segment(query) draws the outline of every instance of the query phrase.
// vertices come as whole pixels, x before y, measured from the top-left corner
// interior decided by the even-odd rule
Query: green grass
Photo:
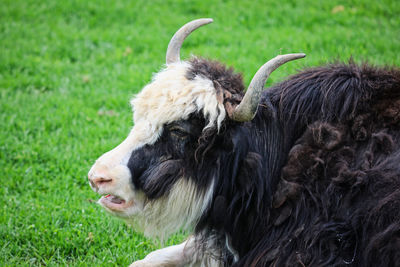
[[[158,71],[164,63],[165,49],[172,34],[187,21],[202,17],[213,17],[215,22],[197,31],[186,41],[182,50],[182,58],[194,54],[219,60],[243,72],[247,84],[258,68],[268,59],[280,53],[304,52],[308,55],[305,59],[287,64],[272,75],[269,84],[280,80],[299,69],[335,60],[348,60],[351,56],[358,62],[367,61],[380,65],[400,65],[400,4],[398,0],[330,1],[300,0],[286,1],[213,1],[209,0],[187,1],[65,1],[1,0],[0,7],[0,171],[0,266],[48,265],[91,266],[126,266],[160,246],[157,242],[151,241],[136,233],[122,222],[108,215],[90,200],[99,198],[88,186],[86,175],[91,165],[98,156],[112,148],[125,138],[131,127],[131,113],[128,100],[149,81],[153,73]],[[166,243],[171,244],[183,237],[178,235]]]

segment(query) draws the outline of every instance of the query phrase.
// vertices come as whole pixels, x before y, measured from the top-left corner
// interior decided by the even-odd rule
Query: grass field
[[[116,145],[125,138],[132,124],[129,100],[164,64],[165,52],[169,39],[176,30],[187,21],[202,17],[214,17],[214,23],[198,30],[186,41],[182,50],[182,58],[194,54],[219,60],[243,72],[247,84],[258,68],[268,59],[280,53],[303,52],[307,54],[307,58],[285,65],[273,74],[269,83],[276,82],[302,68],[336,60],[347,60],[352,56],[356,62],[368,61],[380,65],[400,65],[400,4],[399,0],[329,1],[302,0],[282,1],[215,1],[209,0],[187,1],[111,1],[0,0],[0,182],[0,266],[48,265],[89,266],[126,266],[160,246],[159,242],[151,241],[136,233],[122,222],[109,216],[91,200],[99,198],[89,187],[86,176],[89,168],[96,158]],[[183,237],[177,236],[169,240],[169,245]]]

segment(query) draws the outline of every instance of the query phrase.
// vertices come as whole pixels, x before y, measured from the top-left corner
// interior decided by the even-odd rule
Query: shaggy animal
[[[183,41],[193,30],[213,20],[201,19],[188,23],[175,34],[168,47],[166,67],[132,100],[134,126],[125,141],[99,158],[88,173],[91,188],[103,196],[99,202],[107,211],[125,220],[148,235],[164,237],[181,229],[189,230],[193,233],[184,243],[154,251],[142,260],[135,262],[131,266],[391,266],[400,265],[400,70],[396,68],[380,68],[364,65],[337,63],[305,70],[263,92],[266,79],[272,71],[285,62],[306,56],[302,53],[277,56],[259,69],[245,94],[241,75],[217,62],[194,57],[186,61],[179,60],[179,51]]]

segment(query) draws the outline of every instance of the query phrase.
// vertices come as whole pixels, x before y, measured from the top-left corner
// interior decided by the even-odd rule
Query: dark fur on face
[[[161,136],[155,144],[150,145],[146,145],[134,151],[131,156],[128,163],[128,167],[131,171],[133,183],[136,189],[142,190],[146,194],[149,199],[155,199],[167,194],[177,180],[183,177],[194,177],[193,174],[195,167],[195,161],[194,157],[197,146],[197,141],[205,125],[205,120],[195,114],[185,121],[178,121],[165,125]]]
[[[351,62],[347,64],[340,63],[306,70],[270,88],[264,93],[256,116],[251,122],[239,123],[226,119],[219,132],[215,129],[202,130],[206,122],[196,114],[186,122],[195,134],[190,134],[188,139],[174,138],[170,126],[165,126],[162,137],[153,146],[146,146],[134,154],[129,162],[135,185],[153,199],[166,193],[182,172],[195,181],[199,188],[207,188],[212,178],[214,182],[214,193],[211,203],[196,226],[196,231],[202,242],[212,237],[223,251],[223,262],[229,266],[395,266],[400,260],[400,69],[378,68],[364,64],[360,66]],[[197,74],[209,78],[214,84],[220,99],[227,111],[239,103],[243,95],[243,84],[240,76],[218,63],[201,59],[193,59],[186,78],[193,79]]]

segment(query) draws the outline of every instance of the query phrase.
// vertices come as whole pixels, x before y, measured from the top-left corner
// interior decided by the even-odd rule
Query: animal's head
[[[229,146],[233,137],[224,136],[228,127],[240,128],[244,121],[251,121],[255,115],[260,97],[267,77],[276,68],[288,61],[303,57],[305,54],[293,54],[277,56],[261,67],[254,77],[245,95],[241,77],[219,63],[195,58],[185,61],[180,61],[179,52],[184,39],[198,27],[212,22],[212,19],[199,19],[186,24],[173,36],[168,47],[165,68],[154,76],[152,80],[132,101],[134,126],[126,139],[117,147],[101,156],[92,167],[88,175],[91,187],[102,196],[99,202],[106,210],[115,215],[139,223],[147,235],[170,233],[186,226],[193,226],[210,203],[214,190],[214,179],[212,170],[216,165],[214,161],[220,160],[215,153],[217,145],[220,151]]]

